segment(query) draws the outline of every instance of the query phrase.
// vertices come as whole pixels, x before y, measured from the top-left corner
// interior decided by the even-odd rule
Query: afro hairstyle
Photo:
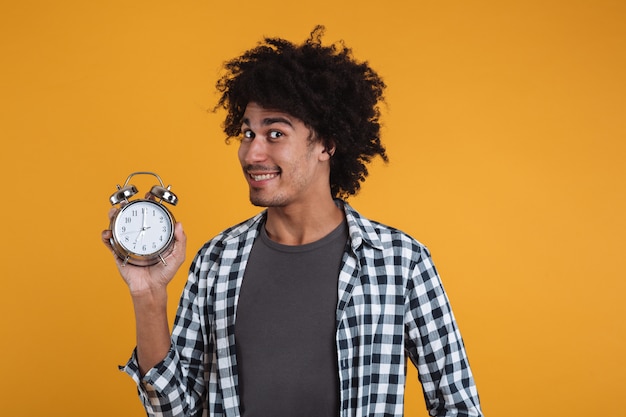
[[[353,57],[352,50],[341,41],[329,46],[322,45],[324,26],[316,26],[304,43],[297,45],[280,38],[266,38],[255,47],[224,64],[225,72],[217,82],[216,87],[221,96],[215,109],[224,108],[227,112],[223,127],[227,139],[239,137],[244,113],[248,103],[254,102],[265,108],[281,111],[297,118],[314,131],[314,137],[323,142],[327,150],[333,149],[330,171],[330,190],[334,197],[345,198],[358,192],[368,173],[366,165],[377,155],[387,162],[386,151],[380,140],[380,113],[379,104],[384,101],[383,92],[386,86],[378,74],[365,62],[359,62]]]

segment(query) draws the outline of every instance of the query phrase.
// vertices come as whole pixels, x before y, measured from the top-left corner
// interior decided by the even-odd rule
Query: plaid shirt
[[[343,203],[349,230],[349,243],[344,254],[338,282],[337,329],[336,335],[340,390],[340,417],[385,416],[403,417],[404,390],[407,356],[417,368],[430,416],[482,416],[478,396],[462,340],[446,295],[427,249],[406,234],[363,218],[347,204]],[[248,258],[265,213],[255,217],[226,230],[203,246],[191,265],[188,281],[182,295],[172,335],[172,347],[164,360],[140,379],[135,353],[124,369],[137,383],[140,397],[149,416],[239,416],[238,376],[235,341],[235,320],[238,297]]]

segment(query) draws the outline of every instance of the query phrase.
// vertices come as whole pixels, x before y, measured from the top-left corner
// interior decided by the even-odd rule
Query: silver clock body
[[[175,220],[172,214],[161,203],[146,199],[138,199],[123,205],[111,221],[110,227],[112,232],[111,244],[116,254],[126,263],[138,266],[148,266],[156,264],[169,254],[174,244],[174,230]]]

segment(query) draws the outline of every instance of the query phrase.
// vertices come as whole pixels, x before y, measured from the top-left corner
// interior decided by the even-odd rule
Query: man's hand
[[[185,259],[186,253],[186,237],[181,223],[175,224],[174,236],[175,242],[172,251],[165,257],[166,265],[161,262],[156,263],[155,265],[144,267],[140,267],[129,264],[123,265],[123,260],[118,257],[113,250],[110,241],[112,234],[111,230],[104,230],[102,233],[102,240],[104,244],[111,252],[114,256],[120,274],[128,286],[132,296],[139,296],[146,295],[150,293],[157,294],[165,289],[169,283],[173,278]],[[109,222],[119,209],[112,208],[109,212]]]

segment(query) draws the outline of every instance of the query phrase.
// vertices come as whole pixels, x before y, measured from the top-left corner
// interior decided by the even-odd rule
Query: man
[[[375,156],[388,159],[379,137],[379,106],[385,84],[366,63],[357,62],[344,45],[321,46],[322,27],[317,27],[305,43],[296,45],[282,39],[268,39],[225,65],[226,73],[216,84],[222,95],[219,103],[228,113],[223,128],[229,138],[236,137],[240,140],[238,154],[253,204],[267,209],[255,217],[225,230],[202,247],[192,263],[171,336],[166,313],[167,285],[184,260],[186,239],[180,224],[175,229],[176,246],[164,263],[145,268],[117,265],[130,289],[135,311],[138,346],[124,370],[134,378],[148,415],[171,416],[309,416],[314,417],[403,416],[405,357],[416,365],[431,416],[482,416],[480,404],[462,341],[442,285],[426,248],[402,232],[362,217],[342,199],[356,193],[367,174],[366,164]],[[108,244],[110,231],[103,232],[103,241]]]

